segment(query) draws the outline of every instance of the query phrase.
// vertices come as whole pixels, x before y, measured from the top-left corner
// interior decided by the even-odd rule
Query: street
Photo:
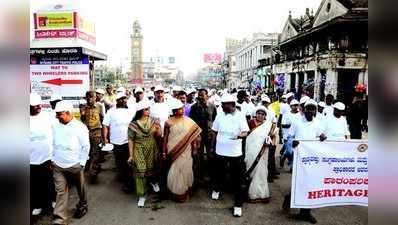
[[[136,204],[137,200],[135,194],[125,194],[120,189],[121,184],[117,182],[113,158],[113,154],[107,154],[107,160],[103,165],[103,172],[100,173],[98,183],[94,185],[88,184],[88,197],[89,209],[87,215],[80,219],[72,219],[72,211],[77,201],[77,195],[74,187],[72,190],[72,196],[69,203],[70,211],[70,224],[87,225],[134,225],[138,224],[163,225],[181,225],[188,224],[192,225],[213,224],[227,225],[238,224],[264,224],[268,225],[310,224],[305,222],[298,222],[288,218],[286,215],[282,214],[281,207],[284,194],[289,192],[291,176],[287,171],[287,166],[285,166],[285,170],[281,171],[280,179],[270,184],[271,196],[270,203],[266,204],[259,203],[255,204],[245,203],[243,207],[243,214],[241,218],[237,218],[233,217],[230,209],[233,203],[231,194],[224,194],[219,201],[210,200],[209,194],[209,190],[204,188],[197,190],[191,198],[185,203],[178,203],[168,200],[157,203],[150,203],[148,199],[144,208],[138,208]],[[368,224],[368,208],[355,206],[341,206],[339,207],[329,207],[312,210],[320,225],[363,225]],[[32,221],[34,225],[44,225],[51,224],[51,214],[42,216],[36,221]]]

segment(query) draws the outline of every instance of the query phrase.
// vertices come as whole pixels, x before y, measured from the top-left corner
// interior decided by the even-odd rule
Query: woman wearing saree
[[[256,159],[262,148],[264,143],[269,140],[268,135],[271,129],[272,125],[270,121],[266,120],[267,109],[263,106],[258,106],[256,109],[256,114],[255,118],[251,119],[249,122],[250,133],[247,137],[246,142],[246,151],[245,158],[246,170],[248,170],[253,164]],[[252,202],[262,202],[266,203],[270,201],[269,200],[270,195],[269,190],[267,179],[268,171],[267,167],[268,165],[268,148],[267,146],[260,159],[251,174],[250,173],[251,181],[248,191],[249,201]]]
[[[165,122],[164,140],[162,156],[163,160],[169,159],[170,168],[167,174],[167,187],[172,194],[174,199],[179,202],[184,202],[188,199],[188,194],[193,184],[194,179],[193,172],[193,159],[192,155],[196,154],[196,151],[199,146],[201,129],[193,120],[188,117],[184,116],[184,106],[182,102],[178,100],[173,100],[170,105],[173,112],[173,116]]]
[[[136,187],[136,193],[139,198],[138,207],[143,207],[145,203],[145,196],[147,189],[147,182],[149,181],[155,192],[159,192],[159,185],[154,180],[155,176],[156,163],[158,151],[156,138],[160,137],[160,124],[149,117],[149,103],[145,101],[142,101],[137,104],[137,111],[135,116],[129,126],[128,132],[129,142],[129,157],[128,162],[133,165]]]

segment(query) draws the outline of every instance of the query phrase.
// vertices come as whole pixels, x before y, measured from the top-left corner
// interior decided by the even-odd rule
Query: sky
[[[120,66],[129,67],[132,26],[135,19],[140,21],[144,38],[144,59],[154,56],[176,56],[176,61],[186,76],[195,73],[203,64],[203,53],[223,53],[225,49],[225,38],[250,38],[254,32],[262,32],[266,33],[281,32],[291,10],[293,17],[298,17],[304,14],[307,7],[316,12],[322,0],[114,0],[110,1],[102,0],[63,0],[59,1],[53,0],[31,0],[31,14],[41,8],[50,4],[65,3],[72,4],[88,18],[96,23],[96,49],[108,55],[108,60],[104,63],[110,66]]]

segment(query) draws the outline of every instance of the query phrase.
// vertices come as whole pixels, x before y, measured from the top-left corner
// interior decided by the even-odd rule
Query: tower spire
[[[136,17],[133,24],[133,32],[131,36],[131,70],[130,79],[132,83],[136,85],[141,84],[143,84],[144,75],[143,68],[143,37],[142,33],[141,26],[138,19]]]

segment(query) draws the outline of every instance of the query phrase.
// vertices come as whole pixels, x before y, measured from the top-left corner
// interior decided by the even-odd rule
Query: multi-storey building
[[[251,40],[243,40],[241,47],[237,49],[235,53],[236,57],[236,71],[241,82],[240,86],[248,88],[253,88],[256,84],[257,76],[257,72],[259,64],[259,59],[263,57],[265,50],[270,47],[275,43],[277,43],[278,33],[266,33],[268,34],[260,33],[254,33]]]
[[[238,72],[237,74],[236,59],[236,52],[242,45],[242,40],[235,39],[231,38],[226,38],[225,46],[225,50],[223,62],[224,72],[224,84],[225,84],[227,88],[235,88],[239,86],[240,82],[240,78]]]

